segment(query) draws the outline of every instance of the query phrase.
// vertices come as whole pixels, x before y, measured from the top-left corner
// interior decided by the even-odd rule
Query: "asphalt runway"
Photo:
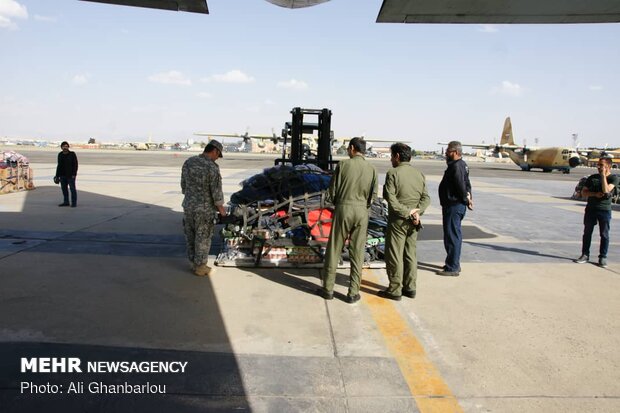
[[[172,167],[176,166],[180,167],[186,158],[199,154],[195,152],[171,151],[138,151],[116,150],[97,150],[77,149],[80,165],[120,165]],[[490,177],[510,179],[526,179],[552,181],[572,181],[576,182],[582,177],[596,172],[595,168],[578,167],[573,169],[570,174],[564,174],[558,171],[546,173],[539,170],[535,170],[527,172],[521,171],[513,162],[485,162],[468,158],[471,177]],[[274,165],[274,160],[280,156],[274,154],[225,153],[223,158],[217,161],[221,168],[257,170],[257,174],[263,169]],[[40,148],[14,147],[16,151],[28,157],[33,163],[55,163],[58,151],[47,148]],[[412,159],[412,164],[418,168],[427,176],[442,176],[446,164],[441,160]],[[380,174],[384,174],[391,166],[388,158],[368,158]]]

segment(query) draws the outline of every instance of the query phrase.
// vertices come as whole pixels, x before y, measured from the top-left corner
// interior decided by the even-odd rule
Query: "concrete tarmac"
[[[470,163],[476,210],[466,213],[461,277],[442,277],[435,274],[444,258],[437,187],[446,164],[439,161],[413,161],[426,174],[432,204],[423,218],[426,227],[418,244],[419,272],[417,298],[394,302],[377,298],[376,291],[388,285],[384,270],[366,270],[362,286],[362,301],[351,306],[342,300],[348,285],[347,270],[339,271],[334,301],[325,301],[312,293],[320,283],[317,269],[219,268],[213,277],[193,277],[186,258],[181,222],[180,166],[190,153],[133,153],[79,151],[78,208],[59,208],[60,189],[52,183],[56,151],[21,151],[31,158],[37,189],[0,196],[0,412],[73,411],[104,412],[180,412],[227,411],[276,412],[620,412],[620,266],[618,216],[613,217],[608,269],[572,262],[580,253],[584,202],[569,199],[578,178],[594,170],[577,168],[572,174],[521,172],[514,165]],[[183,373],[126,372],[38,373],[20,371],[21,357],[79,357],[85,369],[89,361],[163,361],[188,362]],[[239,188],[240,181],[271,165],[269,157],[227,153],[220,162],[226,199]],[[166,386],[165,393],[101,394],[99,382],[109,391],[128,385]],[[372,159],[382,177],[389,166],[388,159]],[[84,383],[84,393],[69,391],[77,383]],[[592,257],[597,257],[598,235],[594,235]],[[57,394],[50,394],[49,386],[59,385]]]

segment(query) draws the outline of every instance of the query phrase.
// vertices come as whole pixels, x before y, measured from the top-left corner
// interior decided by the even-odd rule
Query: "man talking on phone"
[[[582,190],[582,197],[587,198],[587,203],[584,215],[584,229],[582,241],[582,254],[575,262],[581,264],[589,261],[591,241],[594,228],[598,222],[600,235],[600,243],[598,265],[603,268],[607,267],[607,254],[609,246],[609,234],[611,218],[611,201],[613,190],[617,186],[620,179],[617,175],[611,175],[611,169],[612,161],[610,157],[602,156],[598,161],[597,165],[598,173],[592,175],[588,177]]]

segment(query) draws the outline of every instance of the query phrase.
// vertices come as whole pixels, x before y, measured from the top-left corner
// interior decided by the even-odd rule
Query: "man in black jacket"
[[[71,205],[71,207],[76,207],[77,205],[76,177],[78,168],[78,161],[75,152],[69,151],[69,143],[64,140],[61,144],[62,151],[58,154],[58,159],[56,173],[54,179],[55,183],[60,183],[64,201],[58,206],[62,207]],[[69,188],[71,193],[71,204],[69,204]]]
[[[462,144],[457,141],[453,141],[448,144],[446,151],[447,168],[439,186],[439,197],[442,208],[444,245],[447,255],[443,269],[436,274],[450,276],[458,276],[461,270],[460,265],[461,246],[462,242],[461,222],[465,216],[467,208],[473,211],[473,203],[471,193],[471,184],[469,178],[469,170],[466,163],[462,159]]]

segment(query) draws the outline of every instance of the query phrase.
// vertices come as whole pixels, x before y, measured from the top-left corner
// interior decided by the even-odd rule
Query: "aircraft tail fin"
[[[515,145],[514,141],[512,129],[511,120],[508,116],[505,120],[501,138],[500,141],[500,145]]]

